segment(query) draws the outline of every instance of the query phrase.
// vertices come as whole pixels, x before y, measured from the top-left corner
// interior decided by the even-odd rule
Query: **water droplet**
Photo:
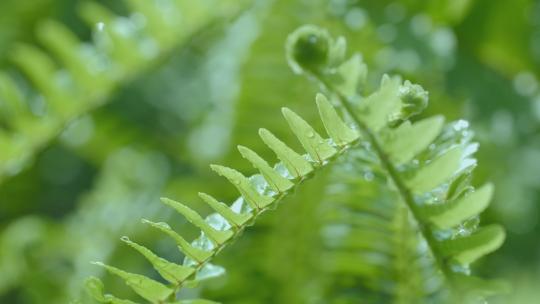
[[[239,214],[250,213],[252,209],[245,201],[243,198],[244,197],[239,197],[230,207],[232,211]]]
[[[453,272],[462,273],[468,275],[470,274],[470,269],[468,266],[459,264],[460,263],[453,262],[449,264]]]
[[[313,132],[310,131],[306,134],[308,138],[313,138],[315,136],[314,132]]]
[[[156,226],[166,229],[171,229],[169,225],[167,223],[161,222],[159,222],[155,224]]]
[[[468,121],[464,120],[459,120],[454,123],[453,127],[455,131],[460,131],[469,127],[469,125]]]
[[[211,240],[202,232],[201,233],[200,237],[193,241],[191,244],[194,248],[197,248],[205,251],[209,251],[213,250],[215,246]]]
[[[434,236],[437,240],[441,241],[446,240],[451,238],[453,234],[453,230],[451,229],[445,229],[443,230],[438,230],[434,232]]]
[[[292,179],[294,178],[283,164],[283,163],[279,162],[281,163],[276,164],[274,168],[275,171],[277,172],[282,176],[288,179]]]
[[[105,26],[106,25],[102,22],[98,22],[96,25],[96,29],[99,31],[103,31]]]
[[[219,214],[215,213],[213,213],[206,217],[205,222],[206,222],[213,228],[217,230],[222,231],[229,230],[231,226],[225,218]]]
[[[207,263],[202,268],[202,269],[197,272],[196,276],[196,280],[199,281],[212,278],[223,275],[225,273],[225,269],[222,267],[215,265]]]
[[[269,185],[262,175],[258,174],[254,175],[249,178],[252,186],[256,189],[259,194],[272,196],[276,194],[270,187]]]

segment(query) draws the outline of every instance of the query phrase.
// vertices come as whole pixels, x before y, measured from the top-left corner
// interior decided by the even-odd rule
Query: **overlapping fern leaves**
[[[273,166],[249,148],[239,146],[239,151],[260,173],[248,178],[236,170],[218,165],[211,166],[214,171],[229,180],[242,195],[230,206],[202,192],[200,196],[216,213],[203,217],[184,204],[165,198],[162,202],[174,209],[201,230],[200,237],[190,242],[172,230],[168,224],[142,221],[172,238],[184,256],[182,265],[173,263],[155,255],[151,250],[126,238],[121,239],[145,257],[168,284],[164,284],[142,275],[132,273],[101,263],[95,263],[123,279],[141,297],[152,303],[194,303],[205,300],[177,301],[178,291],[206,278],[221,275],[223,269],[210,263],[211,259],[234,240],[265,211],[275,208],[279,201],[318,170],[338,159],[349,171],[349,180],[338,181],[335,194],[348,194],[343,212],[328,213],[344,229],[325,229],[328,234],[327,245],[331,249],[323,263],[329,272],[359,277],[363,284],[352,284],[344,297],[333,299],[347,303],[351,299],[369,300],[368,290],[375,295],[371,302],[412,303],[416,301],[432,301],[465,299],[470,290],[486,292],[492,290],[494,286],[470,275],[469,264],[499,247],[504,239],[504,231],[498,226],[478,227],[477,215],[487,207],[493,190],[490,184],[475,190],[470,184],[470,173],[476,164],[471,155],[476,149],[476,144],[470,144],[470,135],[465,122],[460,121],[444,128],[442,117],[429,118],[413,123],[408,119],[423,110],[427,103],[427,93],[420,86],[384,75],[379,90],[366,97],[358,95],[358,87],[366,79],[367,69],[358,55],[345,60],[345,41],[341,39],[334,41],[326,31],[307,25],[290,36],[287,47],[288,59],[295,71],[306,74],[318,81],[344,113],[345,123],[328,98],[321,94],[317,95],[316,101],[322,121],[329,138],[323,138],[304,120],[286,107],[282,111],[285,119],[307,153],[300,155],[265,129],[258,130],[261,139],[276,155],[280,162]],[[97,278],[90,278],[88,285],[94,297],[102,303],[134,303],[104,294],[103,285]],[[377,184],[377,191],[365,194],[358,180]],[[344,191],[351,180],[357,194]]]
[[[333,183],[328,184],[325,199],[325,225],[322,229],[323,242],[325,245],[323,269],[333,278],[331,285],[327,287],[330,297],[338,303],[339,299],[359,303],[445,303],[451,288],[445,283],[433,256],[418,229],[417,224],[411,217],[407,207],[396,191],[388,185],[387,176],[373,151],[363,150],[350,153],[333,168],[332,176]],[[457,140],[454,144],[464,147],[470,146],[471,133],[464,126],[462,120],[446,125],[431,147],[444,147],[443,142],[451,138]],[[469,229],[477,224],[477,218],[471,218],[462,229]],[[465,170],[461,179],[468,178],[469,171]],[[355,290],[362,290],[362,292],[351,292]],[[425,156],[420,153],[419,159]],[[462,137],[464,130],[466,137]]]
[[[147,258],[154,267],[170,285],[165,285],[144,276],[130,273],[101,263],[96,263],[112,273],[121,277],[141,296],[152,303],[167,303],[174,300],[177,291],[189,284],[212,276],[220,275],[223,271],[220,267],[212,265],[208,262],[233,240],[239,236],[246,227],[254,223],[255,219],[264,212],[276,207],[279,201],[307,178],[352,147],[359,137],[358,132],[346,125],[323,95],[317,95],[317,104],[323,123],[330,138],[323,138],[306,122],[291,110],[284,108],[282,114],[308,154],[302,155],[298,154],[266,129],[259,130],[260,137],[270,149],[274,151],[281,162],[272,167],[254,151],[242,146],[238,146],[239,152],[261,172],[248,178],[241,173],[233,169],[217,165],[211,165],[213,170],[227,179],[239,190],[241,197],[230,206],[220,202],[208,194],[200,193],[201,199],[217,212],[204,218],[184,204],[168,199],[162,199],[163,203],[174,209],[201,230],[201,236],[192,242],[188,242],[165,223],[157,223],[143,220],[143,222],[163,232],[174,239],[185,258],[182,265],[175,264],[158,257],[148,249],[124,237],[123,240]],[[114,296],[102,296],[101,285],[95,277],[88,282],[97,299],[105,303],[121,303]]]
[[[453,301],[474,301],[504,288],[499,282],[489,282],[470,276],[470,264],[484,255],[497,249],[504,240],[504,231],[498,224],[478,228],[478,215],[488,206],[494,187],[488,184],[476,189],[470,184],[470,175],[477,163],[472,157],[478,145],[470,142],[472,134],[466,121],[458,121],[444,126],[442,117],[435,116],[412,123],[408,118],[421,112],[427,105],[428,95],[421,87],[395,77],[383,76],[379,90],[367,96],[360,95],[357,91],[366,78],[367,69],[358,55],[346,60],[344,56],[345,43],[342,38],[334,41],[326,31],[308,25],[290,36],[288,46],[289,61],[297,72],[306,74],[322,86],[338,103],[362,133],[361,147],[356,158],[349,159],[347,163],[349,173],[344,176],[345,180],[335,192],[343,198],[348,180],[354,184],[354,192],[341,201],[345,211],[339,219],[345,230],[341,236],[329,233],[327,240],[330,246],[339,249],[330,253],[331,270],[357,275],[363,283],[356,282],[356,288],[363,287],[376,291],[375,303],[384,302],[405,303]],[[361,185],[367,180],[375,184],[376,193],[362,193]],[[365,302],[370,302],[364,294],[356,295]]]
[[[0,72],[0,180],[20,171],[28,160],[75,118],[105,103],[113,90],[123,83],[135,77],[147,68],[155,64],[194,33],[202,28],[224,12],[230,13],[239,7],[239,1],[224,1],[206,0],[202,1],[168,0],[164,1],[126,0],[129,16],[119,16],[95,2],[85,2],[80,11],[84,20],[93,30],[93,43],[81,42],[77,36],[63,24],[50,20],[40,25],[36,34],[48,52],[32,45],[20,45],[13,50],[12,60],[20,72]]]

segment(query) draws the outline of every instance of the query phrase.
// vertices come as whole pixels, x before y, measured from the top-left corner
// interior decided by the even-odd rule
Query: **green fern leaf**
[[[229,231],[219,231],[210,226],[199,214],[188,207],[180,203],[166,198],[161,198],[162,202],[167,205],[171,207],[187,218],[189,222],[190,222],[199,228],[214,242],[216,246],[220,246],[228,240],[233,236],[233,232]]]
[[[184,300],[175,302],[172,304],[218,304],[218,302],[211,301],[202,299],[197,299],[193,300]]]
[[[168,297],[172,292],[172,290],[160,283],[145,276],[136,274],[130,273],[108,265],[98,262],[96,262],[93,264],[103,267],[112,274],[113,274],[125,280],[126,284],[132,288],[137,294],[151,302],[159,302]]]
[[[456,147],[447,151],[442,155],[438,157],[431,162],[420,169],[412,178],[407,181],[407,185],[411,188],[411,190],[417,193],[421,193],[432,190],[437,186],[451,179],[452,176],[458,171],[463,155],[463,151],[460,147]]]
[[[457,274],[468,271],[468,264],[499,247],[504,239],[503,229],[495,225],[478,229],[465,227],[465,221],[484,209],[489,199],[489,190],[480,189],[474,197],[453,194],[449,192],[464,193],[465,183],[452,184],[460,179],[465,170],[472,170],[474,163],[469,157],[475,146],[460,138],[455,125],[441,131],[443,121],[439,116],[412,124],[408,119],[426,106],[427,94],[421,87],[395,77],[384,76],[377,91],[366,97],[356,95],[350,98],[345,95],[352,91],[350,83],[358,83],[362,71],[351,73],[351,79],[342,79],[348,84],[346,90],[335,88],[335,67],[344,64],[344,45],[343,39],[332,40],[327,32],[310,25],[292,34],[287,45],[289,60],[296,72],[304,72],[316,79],[341,106],[355,127],[350,127],[341,119],[325,97],[321,95],[316,99],[322,121],[330,138],[324,138],[316,132],[313,127],[288,108],[282,110],[285,119],[307,153],[300,155],[266,129],[260,129],[259,134],[264,143],[275,153],[281,162],[273,166],[250,149],[239,146],[240,153],[262,173],[247,177],[235,169],[211,164],[212,170],[229,180],[242,196],[231,206],[222,203],[206,194],[199,194],[217,213],[204,218],[189,207],[169,199],[163,199],[164,203],[180,213],[201,230],[199,237],[190,243],[164,223],[145,222],[172,237],[186,257],[182,266],[194,269],[193,273],[169,287],[150,279],[102,264],[108,271],[121,277],[140,295],[150,301],[164,303],[175,297],[175,292],[206,278],[222,274],[223,268],[210,264],[210,260],[235,239],[265,211],[275,208],[280,200],[306,179],[336,159],[349,161],[345,165],[359,165],[365,171],[364,180],[375,180],[381,191],[365,197],[376,197],[379,204],[369,200],[346,206],[355,210],[344,215],[337,211],[327,216],[346,217],[352,228],[328,246],[347,250],[330,253],[322,266],[328,271],[375,278],[382,281],[369,280],[369,289],[381,288],[385,297],[396,297],[401,303],[438,293],[443,283],[439,279],[415,295],[404,285],[397,284],[412,277],[417,285],[425,283],[422,279],[443,277],[452,287]],[[156,260],[154,255],[133,244],[145,256]],[[449,232],[438,227],[437,222],[452,226]],[[399,282],[392,282],[388,276],[388,271],[399,277]],[[475,200],[472,210],[463,208],[470,200]],[[415,262],[419,258],[430,258],[427,263]],[[363,66],[355,58],[356,71]],[[390,250],[394,250],[398,255],[394,261]],[[437,217],[446,213],[444,221]],[[151,294],[146,288],[153,287]],[[435,207],[438,203],[446,207]]]
[[[273,202],[273,198],[258,193],[254,186],[252,185],[251,181],[239,172],[233,169],[217,165],[211,165],[212,170],[213,170],[220,175],[226,177],[239,191],[248,203],[253,209],[260,210],[265,207],[269,205]]]
[[[405,163],[412,160],[415,156],[427,148],[441,132],[443,127],[444,119],[442,116],[435,116],[417,122],[413,124],[408,121],[401,124],[398,128],[390,130],[386,134],[382,135],[382,141],[381,143],[391,159],[394,163],[399,164]]]
[[[365,83],[367,76],[367,66],[362,60],[360,55],[356,54],[349,59],[340,64],[338,68],[336,73],[339,77],[339,81],[335,81],[336,83],[335,88],[346,97],[351,97],[358,93],[358,88]]]
[[[331,138],[337,145],[342,147],[355,141],[359,138],[359,134],[347,126],[341,119],[334,108],[329,102],[327,98],[322,94],[317,94],[316,99],[317,104],[322,121],[327,132]]]
[[[479,258],[487,254],[492,252],[500,247],[504,241],[505,237],[504,229],[498,225],[489,225],[481,228],[469,236],[459,237],[450,240],[444,241],[441,245],[445,254],[453,259],[462,265],[467,265],[473,262]]]
[[[246,222],[250,220],[251,216],[247,214],[243,214],[234,212],[231,208],[225,204],[216,200],[216,199],[209,195],[204,193],[199,193],[199,196],[213,209],[232,225],[238,229],[239,227],[243,226]]]
[[[398,115],[401,109],[401,101],[399,97],[400,81],[397,77],[391,78],[387,75],[384,75],[381,81],[380,87],[376,92],[365,98],[359,106],[359,115],[366,125],[375,132],[388,125],[388,120]]]
[[[335,155],[337,151],[326,142],[322,138],[312,127],[296,114],[288,108],[283,108],[282,112],[290,127],[293,132],[299,140],[304,148],[312,158],[320,164]]]
[[[458,225],[468,219],[479,214],[489,205],[494,189],[493,184],[487,184],[474,192],[469,194],[464,197],[456,199],[445,204],[439,204],[427,206],[424,208],[429,215],[429,220],[441,229],[445,229],[452,228]]]
[[[108,9],[92,1],[83,2],[79,8],[82,18],[92,30],[93,43],[80,41],[66,26],[51,20],[45,21],[37,27],[36,37],[46,47],[45,51],[36,46],[20,44],[11,52],[13,65],[26,77],[15,82],[10,74],[0,73],[0,123],[9,125],[10,131],[0,131],[0,179],[17,174],[32,159],[33,155],[39,151],[61,132],[71,121],[105,103],[113,90],[121,84],[129,81],[149,67],[156,64],[178,45],[186,40],[191,35],[223,14],[232,14],[245,3],[235,1],[168,1],[164,2],[127,0],[129,16],[118,16]],[[45,115],[37,116],[30,110],[26,95],[42,95],[47,109]],[[26,92],[30,87],[30,94]]]
[[[351,148],[357,135],[340,120],[329,123],[327,117],[338,114],[329,110],[326,105],[326,109],[321,110],[322,119],[327,120],[329,132],[347,146],[338,146],[333,141],[322,137],[306,122],[290,110],[284,110],[283,114],[291,128],[305,148],[307,154],[303,155],[298,154],[266,130],[260,130],[261,138],[278,156],[283,161],[272,168],[265,160],[247,148],[239,147],[241,154],[260,170],[262,175],[255,175],[249,178],[233,169],[217,165],[210,165],[214,171],[228,179],[241,193],[240,204],[246,203],[249,207],[237,205],[231,207],[218,201],[207,194],[199,193],[200,197],[218,213],[210,215],[205,219],[190,208],[173,200],[163,198],[162,202],[176,210],[201,230],[201,236],[190,243],[164,223],[156,223],[146,220],[144,222],[172,237],[186,257],[183,265],[177,265],[157,256],[142,246],[123,238],[126,243],[133,247],[149,260],[160,274],[174,285],[173,290],[151,279],[144,280],[138,275],[128,273],[113,267],[98,263],[112,273],[122,277],[138,294],[151,301],[165,301],[175,295],[173,291],[223,273],[223,268],[210,264],[209,260],[236,237],[263,212],[272,208],[295,186],[301,183],[307,176],[317,169],[328,164],[335,156]],[[157,289],[157,294],[147,294],[145,288],[151,285]],[[319,96],[319,105],[323,102]],[[143,285],[135,285],[136,281]]]
[[[115,297],[109,294],[105,295],[103,291],[104,287],[103,283],[98,278],[94,277],[89,277],[86,281],[85,285],[90,294],[98,301],[101,303],[120,304],[137,304],[129,300],[121,299]]]
[[[149,261],[162,277],[171,283],[178,283],[183,281],[194,273],[195,269],[170,262],[158,256],[150,250],[145,247],[133,242],[127,237],[122,237],[121,240],[133,248],[145,257]]]
[[[211,256],[211,254],[198,248],[193,247],[192,245],[181,236],[174,231],[169,225],[163,222],[156,223],[148,220],[143,220],[143,223],[147,224],[163,232],[173,238],[177,244],[181,252],[182,252],[187,256],[195,261],[199,264],[201,264],[207,259]]]
[[[255,168],[257,168],[272,188],[275,191],[279,193],[284,192],[288,190],[294,186],[294,184],[271,168],[266,161],[253,151],[248,148],[242,146],[238,146],[238,149],[244,158],[251,162]]]
[[[300,155],[294,151],[276,137],[269,131],[265,129],[259,129],[259,135],[269,148],[273,150],[277,156],[283,163],[287,169],[290,174],[296,178],[300,178],[305,176],[312,172],[313,168],[311,164],[305,159]]]

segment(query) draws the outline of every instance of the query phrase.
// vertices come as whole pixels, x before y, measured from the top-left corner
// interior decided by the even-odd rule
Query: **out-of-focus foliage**
[[[1,132],[0,151],[0,178],[18,173],[29,159],[71,121],[107,101],[110,94],[121,83],[131,79],[157,63],[175,47],[179,45],[196,32],[216,18],[216,13],[234,9],[227,1],[199,1],[195,2],[175,1],[141,1],[133,0],[126,3],[129,16],[118,16],[105,7],[93,2],[87,2],[81,5],[80,12],[82,17],[90,26],[95,28],[92,33],[93,43],[83,43],[64,25],[52,20],[42,21],[37,27],[36,36],[54,56],[55,60],[35,46],[24,44],[16,45],[11,52],[11,59],[33,85],[36,90],[28,89],[28,84],[17,73],[0,74],[0,90],[1,94],[0,114],[7,130]],[[61,68],[57,67],[56,61],[60,63]]]
[[[253,168],[233,149],[238,144],[251,147],[267,160],[273,158],[253,131],[263,126],[296,149],[300,149],[288,128],[277,116],[282,105],[292,108],[310,122],[316,122],[317,111],[312,100],[317,88],[289,71],[282,46],[289,32],[306,23],[327,27],[332,34],[346,36],[349,49],[360,51],[370,68],[366,88],[373,89],[383,73],[398,73],[429,90],[430,106],[418,119],[442,112],[450,121],[460,118],[469,120],[481,147],[472,184],[495,183],[494,202],[482,217],[482,223],[501,222],[507,230],[507,240],[500,250],[473,266],[473,271],[483,277],[503,278],[512,283],[512,293],[492,298],[489,303],[534,303],[540,295],[539,233],[540,91],[538,82],[540,62],[540,4],[538,0],[500,1],[479,0],[439,1],[288,0],[230,1],[230,5],[241,9],[231,12],[213,6],[207,25],[188,37],[174,36],[176,48],[119,83],[103,99],[104,106],[84,113],[32,153],[34,160],[0,183],[0,303],[62,303],[81,296],[82,279],[89,275],[101,277],[104,273],[86,262],[98,260],[138,273],[154,273],[146,262],[117,240],[126,234],[174,262],[176,251],[161,235],[142,229],[136,218],[166,219],[170,211],[155,202],[160,193],[183,202],[198,202],[197,191],[206,191],[230,203],[237,195],[206,169],[208,161],[223,163],[247,173]],[[231,271],[188,291],[186,298],[204,297],[227,303],[311,303],[323,295],[339,294],[347,296],[360,288],[346,275],[336,282],[331,275],[316,267],[323,251],[341,246],[336,240],[348,228],[332,225],[343,215],[334,208],[376,196],[384,203],[394,201],[371,181],[346,180],[348,172],[333,169],[309,181],[272,213],[265,216],[213,261]],[[42,113],[44,100],[13,64],[14,52],[22,42],[47,53],[39,37],[43,22],[50,19],[65,25],[82,41],[91,41],[96,24],[87,27],[79,16],[80,1],[52,0],[24,1],[0,0],[0,65],[24,92],[24,102],[31,101],[33,115]],[[124,298],[132,293],[121,281],[103,277],[107,291]],[[132,16],[124,1],[96,1],[120,16]],[[198,233],[176,216],[167,221],[184,235],[195,237]],[[6,119],[1,121],[2,134],[14,134]],[[55,66],[67,67],[60,57],[52,57]],[[203,204],[192,206],[203,213],[211,211]],[[41,140],[47,136],[43,130],[33,135]],[[402,220],[398,215],[393,222],[397,226]],[[323,130],[321,123],[315,123],[316,130]],[[166,3],[170,1],[158,0],[147,3]],[[411,284],[418,278],[411,275]]]
[[[234,240],[265,211],[276,208],[278,202],[289,194],[305,180],[344,155],[355,153],[357,157],[349,158],[338,171],[348,171],[352,177],[334,180],[339,185],[350,179],[368,180],[386,190],[392,198],[385,203],[377,202],[386,195],[378,193],[350,209],[337,209],[346,216],[334,218],[334,225],[341,225],[346,232],[326,234],[326,241],[336,245],[314,265],[327,271],[324,280],[330,282],[349,276],[358,281],[350,285],[359,291],[343,295],[331,290],[324,296],[311,294],[301,301],[334,302],[348,301],[409,303],[420,302],[430,303],[473,302],[481,301],[485,296],[500,293],[505,288],[499,283],[486,281],[470,275],[470,264],[486,254],[498,249],[504,240],[504,231],[498,224],[478,228],[478,216],[488,205],[493,193],[493,186],[488,184],[475,191],[469,180],[477,161],[471,157],[478,145],[470,142],[471,134],[465,121],[452,122],[443,131],[443,117],[436,116],[412,123],[409,118],[420,113],[427,107],[428,95],[421,86],[384,75],[379,88],[368,96],[359,95],[357,91],[366,84],[367,68],[358,53],[346,59],[346,41],[342,36],[334,41],[327,31],[307,24],[287,37],[286,53],[289,64],[296,73],[305,74],[318,81],[349,117],[353,128],[343,121],[327,98],[321,94],[317,95],[316,102],[322,122],[329,138],[322,138],[312,126],[288,108],[282,108],[283,117],[307,154],[300,155],[266,129],[259,129],[259,136],[281,162],[272,167],[254,151],[243,146],[238,146],[239,153],[261,173],[247,178],[235,169],[211,164],[213,171],[229,180],[242,195],[232,205],[224,204],[206,193],[198,194],[215,212],[204,218],[197,212],[180,202],[165,198],[161,201],[182,215],[202,232],[192,243],[176,232],[165,222],[142,221],[171,237],[185,257],[181,265],[158,256],[151,250],[122,236],[122,240],[145,257],[168,284],[163,284],[145,275],[131,273],[100,262],[94,263],[124,280],[139,296],[151,303],[174,303],[186,287],[222,275],[224,269],[209,262]],[[130,302],[104,293],[104,284],[93,276],[86,283],[91,295],[101,303]],[[356,200],[360,198],[338,190],[339,195]],[[379,238],[366,238],[374,231],[379,231]],[[373,291],[373,297],[360,290],[364,288]],[[365,166],[361,170],[349,168],[359,164]]]

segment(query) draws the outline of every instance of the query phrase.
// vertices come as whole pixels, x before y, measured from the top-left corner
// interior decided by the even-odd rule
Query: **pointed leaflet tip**
[[[466,220],[474,216],[479,214],[487,208],[492,197],[494,189],[493,184],[489,183],[462,198],[440,205],[435,205],[432,212],[427,207],[427,211],[434,215],[429,217],[429,220],[441,229],[445,229],[454,227]]]
[[[194,268],[176,264],[168,261],[158,256],[147,248],[134,242],[130,241],[127,237],[123,237],[123,241],[127,243],[131,247],[137,251],[147,259],[152,265],[157,272],[165,279],[169,282],[173,284],[177,284],[183,281],[195,272]]]
[[[387,74],[386,73],[384,74],[383,75],[381,79],[381,86],[385,84],[391,80],[391,77]]]
[[[239,227],[246,223],[253,215],[249,213],[241,214],[236,213],[232,210],[225,204],[216,200],[216,199],[209,195],[205,193],[199,192],[198,195],[203,200],[213,209],[224,218],[228,221],[231,226]]]
[[[282,112],[291,129],[312,159],[322,164],[326,160],[334,155],[338,152],[331,146],[304,120],[294,112],[287,108],[282,108]]]
[[[144,218],[140,220],[143,224],[147,224],[157,228],[157,227],[165,229],[173,229],[165,222],[154,222]]]
[[[99,279],[93,276],[92,276],[87,279],[86,278],[85,285],[86,289],[91,296],[96,300],[101,303],[106,303],[106,300],[103,294],[104,286],[103,282]]]
[[[328,98],[322,93],[318,92],[320,93],[316,93],[316,97],[315,98],[317,103],[320,102],[328,102]]]
[[[320,116],[327,133],[338,146],[344,146],[353,142],[359,138],[358,133],[354,130],[348,127],[339,116],[336,111],[334,107],[329,102],[325,95],[318,93],[316,96],[316,103],[319,110]]]
[[[151,302],[161,302],[170,295],[174,291],[169,288],[161,283],[142,275],[127,272],[122,270],[115,267],[101,263],[97,265],[104,267],[108,272],[117,276],[123,279],[126,283],[129,286],[138,294],[142,297]]]
[[[146,220],[145,223],[161,231],[169,236],[174,239],[177,244],[179,248],[185,255],[201,264],[207,260],[212,254],[212,252],[199,249],[194,247],[188,242],[180,235],[173,230],[171,228],[169,225],[163,222],[159,222],[157,223]]]
[[[505,237],[505,230],[499,225],[491,225],[482,227],[472,234],[468,236],[458,238],[446,241],[441,244],[441,247],[443,251],[447,256],[452,258],[463,265],[467,265],[473,262],[479,258],[496,250],[503,244]]]
[[[276,137],[269,131],[267,129],[261,128],[259,130],[259,134],[264,143],[271,149],[273,150],[276,155],[281,161],[293,177],[298,178],[302,177],[312,172],[313,168],[310,163],[280,140]]]
[[[365,83],[367,75],[367,67],[365,63],[363,63],[362,57],[358,54],[356,54],[351,57],[339,65],[336,70],[336,78],[340,80],[334,84],[335,89],[348,98],[354,97],[358,93],[358,89]]]
[[[285,192],[294,186],[292,182],[282,176],[277,172],[273,169],[270,166],[266,161],[255,152],[248,148],[243,146],[238,146],[238,149],[242,156],[250,162],[251,162],[254,167],[258,169],[265,179],[271,188],[275,191],[279,193]]]
[[[455,147],[450,149],[440,156],[418,170],[414,176],[409,181],[408,179],[407,184],[414,192],[419,193],[429,191],[449,180],[459,169],[463,154],[463,148],[459,147]]]
[[[173,200],[166,198],[162,198],[162,202],[170,207],[174,209],[181,214],[191,223],[199,228],[218,246],[222,244],[232,237],[233,234],[232,231],[221,231],[217,230],[212,227],[196,212],[183,204]]]
[[[382,138],[382,144],[385,151],[394,162],[399,165],[412,160],[415,156],[429,147],[429,146],[441,132],[444,122],[444,117],[439,115],[418,121],[412,124],[408,121],[402,123],[397,129],[391,129]]]
[[[85,282],[85,287],[88,293],[96,300],[100,303],[123,304],[137,304],[129,300],[121,299],[114,296],[110,294],[104,294],[104,285],[101,280],[95,277],[91,276]],[[75,301],[76,302],[69,302],[73,304],[80,302]]]
[[[330,62],[329,62],[331,66],[335,66],[342,62],[344,60],[346,53],[347,46],[347,42],[345,38],[343,36],[339,36],[331,46],[330,51],[329,58]]]
[[[379,89],[368,96],[358,105],[358,114],[366,126],[371,129],[372,132],[376,132],[389,125],[389,120],[397,114],[399,114],[402,108],[402,103],[398,93],[401,86],[401,81],[398,77],[392,78],[386,75],[382,79]]]
[[[274,198],[260,194],[254,187],[251,183],[249,179],[239,172],[233,169],[226,167],[218,165],[211,165],[212,170],[218,174],[228,179],[238,190],[251,207],[259,210],[269,205],[274,202]]]

